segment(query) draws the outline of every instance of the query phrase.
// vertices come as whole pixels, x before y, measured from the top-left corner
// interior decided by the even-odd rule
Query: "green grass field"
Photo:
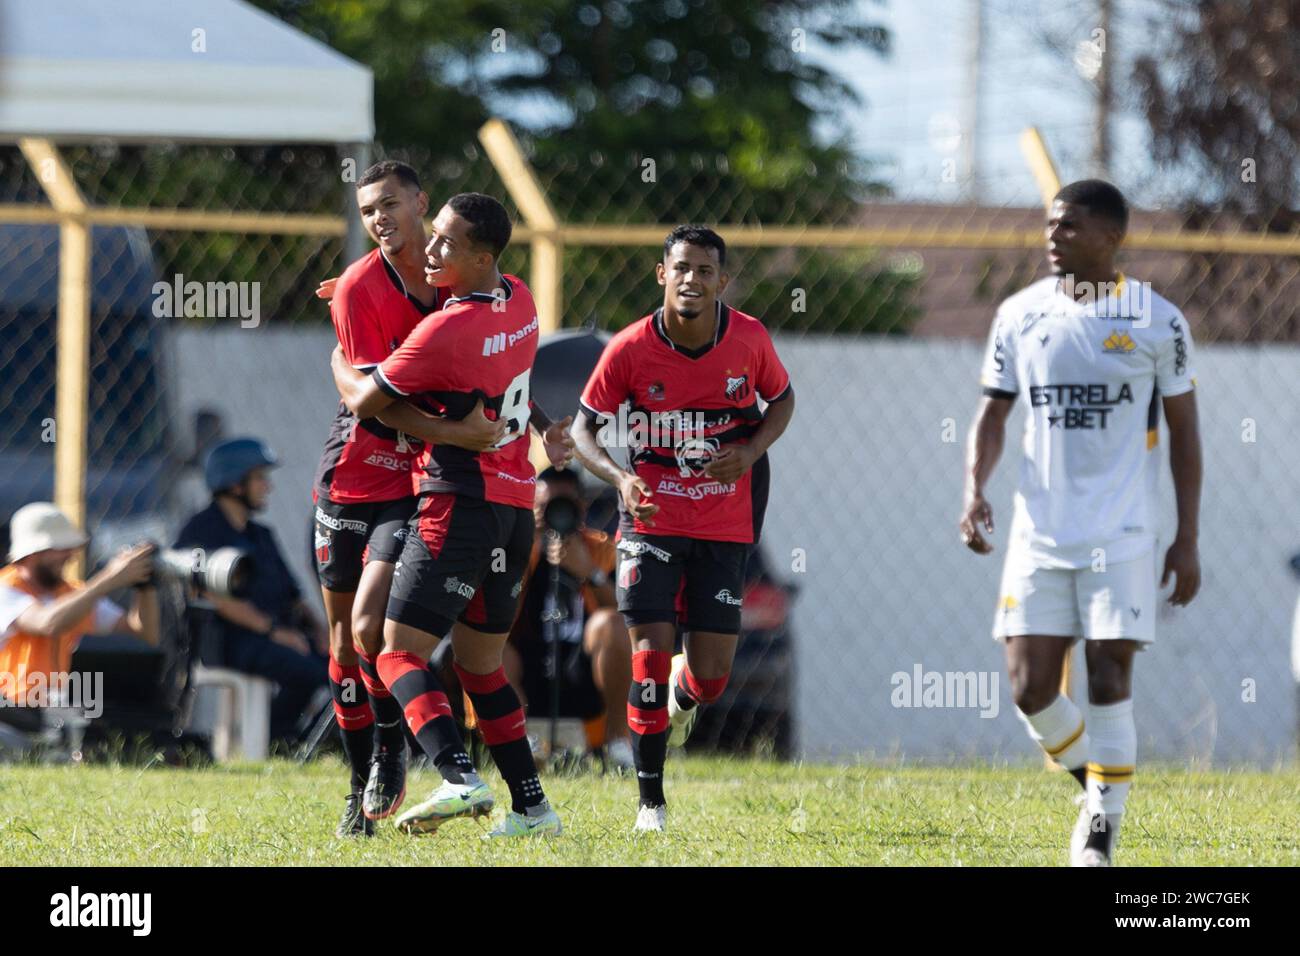
[[[492,843],[479,839],[485,829],[470,821],[453,821],[435,836],[408,837],[384,826],[373,840],[338,841],[332,834],[343,796],[343,766],[331,758],[303,768],[285,761],[199,770],[113,766],[62,767],[0,766],[0,865],[437,865],[530,864],[571,865],[1058,865],[1064,862],[1077,788],[1071,778],[1032,767],[840,767],[723,759],[669,759],[670,833],[634,836],[635,784],[630,778],[595,775],[545,778],[548,793],[562,815],[567,833],[558,840]],[[1140,767],[1121,838],[1121,865],[1300,865],[1300,770],[1206,772]],[[423,798],[435,777],[423,769],[412,773],[410,794]],[[497,777],[487,776],[501,800],[507,793]]]

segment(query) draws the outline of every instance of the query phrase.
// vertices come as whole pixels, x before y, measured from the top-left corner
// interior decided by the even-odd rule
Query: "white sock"
[[[1068,770],[1073,770],[1083,766],[1088,759],[1090,742],[1082,713],[1068,696],[1060,694],[1054,701],[1041,711],[1031,715],[1017,709],[1017,713],[1027,727],[1029,734],[1051,758]]]
[[[1132,699],[1108,705],[1091,705],[1088,720],[1091,743],[1087,765],[1087,804],[1090,814],[1123,815],[1135,767],[1137,744]]]

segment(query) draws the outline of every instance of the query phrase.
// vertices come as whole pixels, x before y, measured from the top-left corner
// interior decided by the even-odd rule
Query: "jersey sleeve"
[[[626,364],[620,339],[609,343],[602,353],[580,397],[580,403],[583,409],[595,416],[613,416],[618,408],[631,394],[631,385],[626,374]]]
[[[758,353],[758,359],[754,385],[760,397],[770,403],[784,398],[789,391],[791,384],[789,375],[778,355],[771,337],[763,328]]]
[[[1014,348],[1015,335],[1005,313],[1000,310],[992,323],[982,368],[980,381],[985,393],[998,397],[1013,397],[1020,391],[1016,374]]]
[[[372,374],[380,389],[391,397],[402,398],[421,393],[445,388],[448,383],[448,357],[450,353],[448,320],[462,311],[456,305],[449,309],[426,316],[399,347],[376,367]]]
[[[330,303],[331,317],[338,338],[348,363],[354,367],[368,370],[379,364],[388,355],[377,315],[370,297],[356,282],[340,282]]]
[[[1180,311],[1175,310],[1167,323],[1169,334],[1160,338],[1156,360],[1156,386],[1161,396],[1170,397],[1190,392],[1196,386],[1192,360],[1192,341],[1187,321]]]
[[[110,634],[126,612],[121,606],[106,598],[101,598],[95,605],[93,614],[92,633],[99,634]]]

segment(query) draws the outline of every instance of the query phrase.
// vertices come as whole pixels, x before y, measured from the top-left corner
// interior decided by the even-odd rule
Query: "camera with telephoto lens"
[[[189,584],[202,592],[223,597],[239,596],[245,594],[252,578],[253,560],[248,553],[234,547],[222,547],[209,552],[201,548],[185,549],[157,549],[154,554],[154,577],[167,577],[184,584]]]
[[[578,529],[580,518],[578,504],[570,498],[562,496],[558,496],[548,501],[543,510],[542,521],[545,528],[561,537],[565,537]]]

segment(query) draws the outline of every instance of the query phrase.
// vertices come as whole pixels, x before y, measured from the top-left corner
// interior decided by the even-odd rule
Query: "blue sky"
[[[885,4],[859,0],[865,17],[889,28],[894,50],[886,60],[867,52],[847,56],[825,48],[810,47],[809,54],[845,78],[864,98],[866,108],[846,110],[842,123],[860,153],[887,161],[880,171],[899,199],[952,202],[962,198],[962,185],[942,181],[944,158],[963,156],[954,136],[964,118],[972,3],[967,0],[895,0]],[[984,0],[987,9],[978,172],[985,203],[1036,204],[1038,192],[1019,151],[1018,138],[1025,126],[1038,125],[1065,181],[1087,176],[1092,134],[1092,89],[1069,58],[1049,48],[1040,35],[1046,30],[1075,42],[1088,39],[1096,25],[1092,0]],[[1145,123],[1132,110],[1116,110],[1112,126],[1114,157],[1111,176],[1121,188],[1146,192],[1157,172],[1147,159]],[[1146,34],[1142,20],[1153,10],[1151,0],[1113,0],[1117,9],[1107,43],[1120,77]],[[1153,194],[1138,205],[1156,205]]]

